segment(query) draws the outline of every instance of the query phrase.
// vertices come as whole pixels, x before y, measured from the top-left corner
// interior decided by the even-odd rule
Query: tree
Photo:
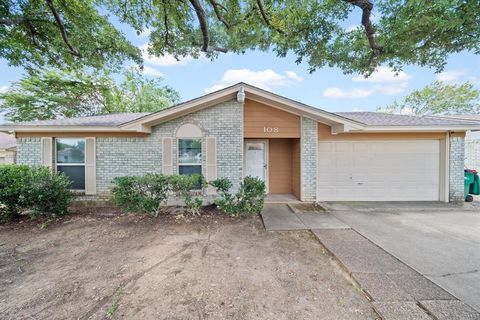
[[[28,69],[50,66],[65,68],[91,67],[100,68],[105,66],[112,67],[118,67],[124,60],[132,60],[140,65],[142,61],[140,50],[129,42],[122,33],[109,22],[108,17],[99,13],[98,1],[84,0],[0,0],[0,58],[5,58],[12,66],[22,66]]]
[[[189,55],[197,57],[202,53],[213,58],[220,53],[227,52],[242,53],[250,49],[273,50],[281,57],[290,52],[296,55],[298,62],[308,61],[311,72],[324,66],[339,67],[346,73],[359,72],[367,75],[380,65],[388,65],[397,70],[408,64],[432,67],[439,71],[443,69],[449,54],[466,50],[480,54],[480,2],[476,0],[419,0],[415,1],[385,0],[372,1],[368,0],[238,0],[134,0],[90,0],[84,1],[44,0],[2,0],[6,3],[0,17],[0,57],[6,57],[12,64],[22,65],[34,62],[68,62],[72,67],[78,59],[80,63],[96,62],[95,57],[100,53],[103,60],[129,58],[138,59],[138,54],[108,22],[107,18],[98,13],[100,7],[116,16],[120,21],[129,24],[138,32],[148,29],[152,31],[150,35],[149,52],[157,56],[171,54],[178,58]],[[357,28],[350,28],[352,19],[359,22]],[[91,59],[80,59],[76,52]],[[42,59],[43,52],[49,53],[48,58]]]
[[[121,112],[155,112],[172,105],[179,100],[178,92],[167,86],[161,86],[161,79],[146,79],[136,69],[127,70],[124,74],[124,80],[118,85],[108,74],[93,73],[85,71],[63,71],[48,69],[28,74],[15,84],[6,92],[0,95],[0,110],[6,111],[5,118],[13,122],[64,118]]]
[[[378,108],[377,111],[391,113],[422,115],[464,114],[480,112],[480,92],[474,88],[473,84],[467,82],[459,85],[455,84],[447,84],[437,81],[419,90],[416,90],[407,95],[401,102],[396,101],[392,104],[386,107]]]

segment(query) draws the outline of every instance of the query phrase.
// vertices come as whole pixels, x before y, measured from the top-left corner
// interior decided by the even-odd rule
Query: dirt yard
[[[374,319],[376,315],[367,300],[350,282],[332,258],[309,232],[265,232],[259,218],[235,219],[212,215],[189,219],[169,217],[120,216],[108,217],[88,215],[76,215],[51,224],[43,230],[37,222],[26,222],[0,227],[0,319],[255,319]]]

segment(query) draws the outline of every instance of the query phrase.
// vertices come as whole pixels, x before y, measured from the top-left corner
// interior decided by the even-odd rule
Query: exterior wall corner
[[[465,155],[465,141],[464,137],[460,136],[450,136],[449,139],[449,202],[463,202],[465,198],[464,193],[464,177]]]
[[[302,117],[301,122],[301,201],[316,201],[317,185],[317,179],[318,135],[317,121],[306,117]]]

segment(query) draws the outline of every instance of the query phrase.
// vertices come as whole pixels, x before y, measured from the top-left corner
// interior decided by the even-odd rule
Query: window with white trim
[[[85,139],[77,138],[55,138],[56,156],[56,172],[63,172],[72,182],[72,183],[70,188],[74,190],[85,190]]]
[[[178,141],[178,173],[187,175],[198,174],[202,175],[202,156],[201,139],[179,138]]]

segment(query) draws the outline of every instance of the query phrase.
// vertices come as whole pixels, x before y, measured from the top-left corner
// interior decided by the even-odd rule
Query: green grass
[[[121,299],[124,293],[123,287],[119,286],[121,287],[118,287],[113,297],[113,300],[111,305],[107,311],[107,318],[111,319],[114,315],[119,306],[120,302]]]

